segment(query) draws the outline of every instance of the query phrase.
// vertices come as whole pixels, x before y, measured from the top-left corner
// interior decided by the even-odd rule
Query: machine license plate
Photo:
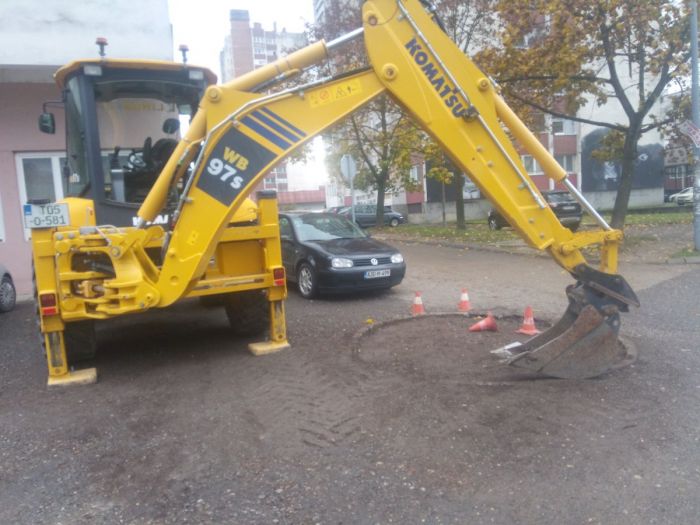
[[[25,227],[33,229],[46,228],[51,228],[59,226],[65,226],[69,225],[69,212],[67,204],[47,203],[49,204],[25,204],[23,208],[24,214],[24,219]]]
[[[571,205],[564,205],[566,206],[562,206],[562,210],[567,211],[571,211],[575,209],[575,206]]]
[[[370,279],[375,278],[386,277],[390,276],[391,269],[385,269],[383,270],[376,270],[366,271],[364,275],[365,280],[366,279]]]

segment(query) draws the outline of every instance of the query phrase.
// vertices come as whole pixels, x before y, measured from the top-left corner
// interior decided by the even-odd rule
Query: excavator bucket
[[[569,306],[560,321],[547,331],[521,344],[516,343],[493,352],[505,358],[507,364],[552,377],[571,379],[584,379],[598,376],[614,368],[627,360],[627,353],[618,338],[620,323],[619,310],[627,311],[627,304],[639,304],[635,294],[619,275],[616,279],[617,292],[598,283],[579,284],[568,288]]]

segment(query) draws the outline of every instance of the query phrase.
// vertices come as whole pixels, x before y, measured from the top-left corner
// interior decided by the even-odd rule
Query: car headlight
[[[404,261],[402,254],[398,253],[396,253],[390,256],[392,257],[390,258],[391,262],[396,264],[401,263]]]
[[[353,261],[350,259],[338,257],[335,257],[331,259],[331,266],[334,268],[348,268],[353,267]]]

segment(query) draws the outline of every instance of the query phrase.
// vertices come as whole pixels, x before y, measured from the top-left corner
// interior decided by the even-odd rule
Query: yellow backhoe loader
[[[532,247],[546,251],[576,280],[567,290],[569,308],[554,328],[520,346],[508,362],[543,374],[566,378],[594,377],[609,369],[618,351],[619,312],[639,303],[632,289],[616,271],[621,232],[610,228],[568,179],[566,173],[500,97],[497,86],[446,36],[430,4],[416,0],[371,0],[362,5],[363,26],[333,41],[316,43],[222,85],[214,85],[210,71],[185,64],[102,59],[77,61],[59,70],[55,77],[64,91],[68,150],[64,174],[67,198],[57,203],[28,203],[25,207],[26,224],[34,227],[32,234],[38,305],[51,385],[94,380],[94,370],[72,370],[74,362],[94,351],[94,321],[166,307],[185,297],[216,296],[226,307],[233,328],[248,333],[268,333],[267,340],[251,345],[254,352],[265,353],[288,347],[284,313],[285,277],[281,259],[275,195],[260,193],[255,205],[248,197],[255,185],[289,153],[378,96],[389,95],[431,136]],[[531,180],[504,128],[535,158],[549,177],[566,186],[601,228],[574,233],[561,225]],[[361,37],[371,66],[308,82],[298,81],[300,72],[325,62],[330,54]],[[600,248],[599,268],[588,265],[581,251],[590,245]],[[55,127],[53,114],[43,113],[39,126],[50,133]]]

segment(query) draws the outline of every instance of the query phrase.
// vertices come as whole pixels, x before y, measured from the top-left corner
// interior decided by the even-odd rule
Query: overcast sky
[[[176,51],[180,44],[187,44],[190,50],[188,59],[191,63],[209,67],[219,75],[219,53],[223,47],[224,39],[229,31],[229,10],[234,9],[246,9],[250,12],[251,22],[260,22],[265,30],[271,30],[275,21],[279,30],[285,27],[288,31],[299,32],[304,31],[304,25],[313,23],[313,0],[169,0],[170,19],[173,25],[173,41],[176,52],[175,60],[180,61],[180,53]]]
[[[250,13],[251,23],[260,22],[265,30],[271,30],[276,21],[278,30],[286,29],[293,32],[303,32],[306,24],[313,24],[313,0],[169,0],[170,19],[173,27],[174,60],[180,61],[179,45],[185,43],[189,48],[188,59],[190,63],[207,67],[214,71],[220,79],[219,54],[223,47],[225,36],[230,32],[229,13],[230,9],[247,9]],[[302,190],[315,189],[328,181],[323,161],[324,155],[322,142],[315,140],[313,146],[313,151],[306,163],[289,164],[288,169],[289,190]]]

